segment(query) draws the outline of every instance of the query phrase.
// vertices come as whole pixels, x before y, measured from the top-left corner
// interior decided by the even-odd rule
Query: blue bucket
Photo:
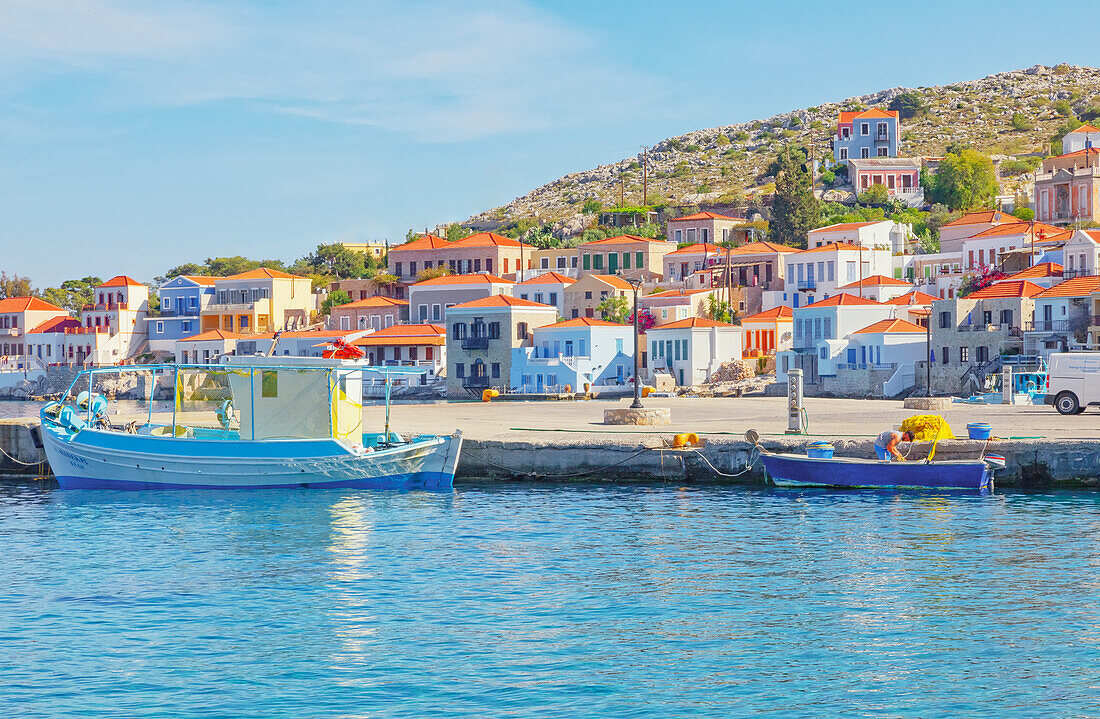
[[[833,458],[834,450],[834,446],[827,442],[823,441],[816,441],[808,444],[806,448],[808,457],[820,459],[829,459]]]
[[[968,435],[971,440],[989,440],[991,433],[991,426],[987,423],[969,423],[967,425]]]

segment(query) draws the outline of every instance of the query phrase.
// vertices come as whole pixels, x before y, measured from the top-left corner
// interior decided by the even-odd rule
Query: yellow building
[[[215,280],[215,300],[201,313],[201,328],[203,332],[215,330],[245,334],[304,329],[309,326],[310,316],[316,306],[310,279],[267,268],[262,268]]]
[[[380,261],[386,256],[387,244],[384,240],[375,240],[373,241],[361,242],[341,241],[340,244],[344,247],[350,250],[361,253]]]

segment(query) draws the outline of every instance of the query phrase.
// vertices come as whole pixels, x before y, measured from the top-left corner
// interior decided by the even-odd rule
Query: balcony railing
[[[800,291],[805,290],[816,290],[817,285],[816,280],[809,279],[807,280],[799,280],[797,283],[797,287]]]
[[[1074,278],[1084,276],[1088,276],[1092,273],[1085,269],[1070,269],[1068,270],[1063,270],[1062,277],[1063,281]]]
[[[888,142],[890,139],[889,133],[876,133],[874,136],[874,142]]]
[[[82,307],[82,311],[107,311],[128,310],[128,303],[124,302],[108,302],[110,303],[88,304],[84,304]]]
[[[11,328],[9,329],[0,329],[0,336],[19,336],[19,328]]]
[[[225,312],[242,311],[251,312],[255,306],[255,302],[248,302],[221,303],[208,305],[208,311],[213,313],[220,312]]]
[[[1065,332],[1070,330],[1070,320],[1038,320],[1040,321],[1029,322],[1025,323],[1025,331],[1052,332]]]
[[[488,336],[472,336],[461,339],[461,348],[464,350],[488,350],[489,340]]]
[[[469,389],[482,389],[490,387],[490,378],[487,376],[472,376],[463,379],[462,387]]]

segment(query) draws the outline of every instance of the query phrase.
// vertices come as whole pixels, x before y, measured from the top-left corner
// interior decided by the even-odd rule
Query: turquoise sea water
[[[439,494],[342,491],[175,492],[70,492],[0,483],[0,714],[6,717],[1023,717],[1100,716],[1100,507],[1093,493],[954,495],[766,491],[745,489],[470,486]]]

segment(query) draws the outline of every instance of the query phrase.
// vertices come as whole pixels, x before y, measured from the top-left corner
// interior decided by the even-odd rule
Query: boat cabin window
[[[261,371],[261,383],[262,389],[261,396],[274,398],[278,396],[278,372],[271,370]]]

